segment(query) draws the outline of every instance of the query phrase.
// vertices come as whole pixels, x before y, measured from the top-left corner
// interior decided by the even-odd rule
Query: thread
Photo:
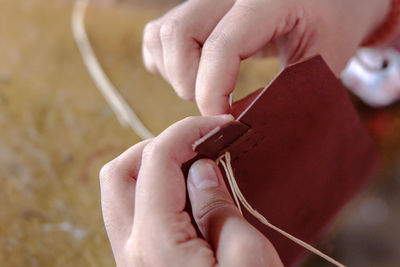
[[[270,228],[278,232],[284,236],[289,239],[313,253],[317,255],[336,266],[341,267],[347,267],[329,256],[305,242],[295,237],[276,226],[272,224],[261,214],[254,209],[247,201],[240,190],[235,178],[233,170],[231,164],[231,159],[230,152],[226,152],[216,160],[216,164],[221,164],[226,172],[226,176],[230,185],[231,190],[235,201],[242,215],[243,215],[240,205],[241,203],[245,209],[258,220],[265,225]]]
[[[82,57],[82,59],[91,77],[99,90],[103,95],[108,104],[116,116],[118,120],[123,127],[129,126],[142,140],[154,137],[150,131],[144,126],[140,120],[108,78],[107,76],[101,67],[97,58],[92,48],[86,33],[84,21],[86,11],[89,1],[87,0],[76,0],[73,9],[71,20],[71,27],[73,36],[76,44]]]

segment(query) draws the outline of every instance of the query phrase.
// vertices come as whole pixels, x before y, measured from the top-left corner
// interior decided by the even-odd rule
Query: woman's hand
[[[223,116],[189,118],[174,124],[154,139],[137,144],[103,167],[100,172],[101,192],[101,199],[104,221],[116,262],[118,266],[158,266],[190,267],[227,266],[231,267],[254,266],[282,266],[279,256],[269,241],[243,218],[233,203],[217,166],[213,161],[205,159],[199,160],[192,165],[189,172],[187,186],[195,220],[205,239],[199,238],[189,216],[184,210],[186,197],[186,184],[181,168],[182,164],[195,156],[191,146],[195,141],[211,130],[233,119],[231,116]]]
[[[230,108],[228,102],[229,94],[233,91],[239,68],[240,61],[254,55],[262,56],[279,55],[283,66],[320,53],[337,75],[341,72],[347,61],[354,53],[359,45],[384,21],[390,5],[390,0],[223,0],[188,0],[170,11],[162,17],[149,23],[145,28],[143,44],[143,56],[145,65],[149,71],[160,74],[169,82],[180,97],[189,100],[196,100],[202,115],[211,115],[228,113]]]

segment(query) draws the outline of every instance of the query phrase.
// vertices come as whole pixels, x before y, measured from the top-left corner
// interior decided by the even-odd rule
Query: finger
[[[165,75],[162,46],[161,43],[160,36],[161,18],[150,22],[145,26],[143,36],[142,49],[142,53],[145,65],[148,71],[156,74],[157,73],[161,74],[164,78],[168,81],[167,77]]]
[[[135,213],[135,225],[137,220],[149,221],[160,220],[160,226],[165,219],[182,212],[185,206],[186,192],[185,180],[181,169],[181,165],[195,156],[195,153],[192,148],[192,144],[197,140],[216,127],[233,120],[233,116],[217,116],[213,117],[193,117],[187,118],[171,126],[152,141],[144,150],[143,155],[141,170],[138,178]],[[166,231],[164,227],[160,227],[160,231]]]
[[[288,12],[281,3],[287,1],[274,1],[274,6],[268,5],[264,1],[242,0],[237,2],[218,24],[203,46],[195,88],[196,100],[200,110],[203,115],[211,115],[227,113],[230,111],[229,102],[229,94],[233,91],[238,73],[240,61],[254,54],[262,48],[278,35],[284,34],[289,26],[279,27],[286,18],[282,15]],[[240,24],[236,23],[240,20]]]
[[[194,90],[200,55],[202,45],[213,29],[218,22],[233,4],[233,0],[221,0],[217,1],[211,0],[192,0],[184,3],[169,13],[163,21],[160,30],[160,34],[163,51],[165,71],[170,83],[178,95],[182,98],[188,100],[194,100]]]
[[[278,255],[270,242],[259,232],[245,220],[232,200],[226,187],[220,171],[215,162],[207,159],[203,159],[194,163],[189,170],[188,181],[188,190],[192,208],[193,215],[200,230],[205,238],[211,245],[216,253],[217,259],[220,266],[228,266],[232,267],[241,266],[282,266]]]
[[[109,239],[114,252],[116,254],[121,246],[127,238],[131,230],[133,220],[135,188],[135,180],[137,176],[141,162],[141,157],[143,149],[151,140],[147,140],[133,146],[112,161],[108,163],[101,169],[100,174],[101,203],[104,222]]]
[[[145,46],[143,45],[142,49],[142,53],[143,61],[145,66],[148,71],[154,74],[159,74],[157,67],[157,66],[154,61],[151,54]]]

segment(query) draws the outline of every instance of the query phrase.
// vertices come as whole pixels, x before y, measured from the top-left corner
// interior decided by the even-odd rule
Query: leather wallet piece
[[[233,113],[237,120],[214,130],[196,142],[193,147],[200,157],[208,157],[214,159],[226,151],[230,151],[235,178],[243,194],[250,204],[273,224],[287,232],[311,244],[317,240],[337,213],[374,173],[377,165],[377,154],[370,138],[360,121],[349,99],[345,89],[320,56],[315,56],[309,60],[289,66],[280,73],[266,88],[254,93],[233,106]],[[305,252],[303,248],[265,226],[244,210],[244,215],[248,221],[263,233],[275,246],[285,266],[294,264]]]

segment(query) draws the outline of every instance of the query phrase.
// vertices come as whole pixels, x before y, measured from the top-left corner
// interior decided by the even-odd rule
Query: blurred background
[[[122,127],[89,76],[72,37],[70,23],[73,1],[59,0],[0,0],[0,266],[113,266],[114,262],[102,222],[99,198],[98,170],[103,165],[140,140],[131,129]],[[346,207],[317,247],[349,266],[400,266],[400,104],[395,104],[386,108],[369,109],[356,98],[351,96],[360,115],[381,153],[381,167],[376,180]],[[149,129],[156,134],[174,122],[187,116],[199,114],[194,104],[180,100],[169,86],[159,77],[147,73],[142,65],[141,52],[142,29],[147,22],[161,15],[180,1],[164,0],[96,0],[90,4],[85,18],[88,35],[94,50],[104,70],[112,82]],[[244,61],[234,98],[240,98],[257,88],[264,87],[279,70],[279,62],[274,59]],[[330,266],[314,256],[310,256],[303,266]]]

